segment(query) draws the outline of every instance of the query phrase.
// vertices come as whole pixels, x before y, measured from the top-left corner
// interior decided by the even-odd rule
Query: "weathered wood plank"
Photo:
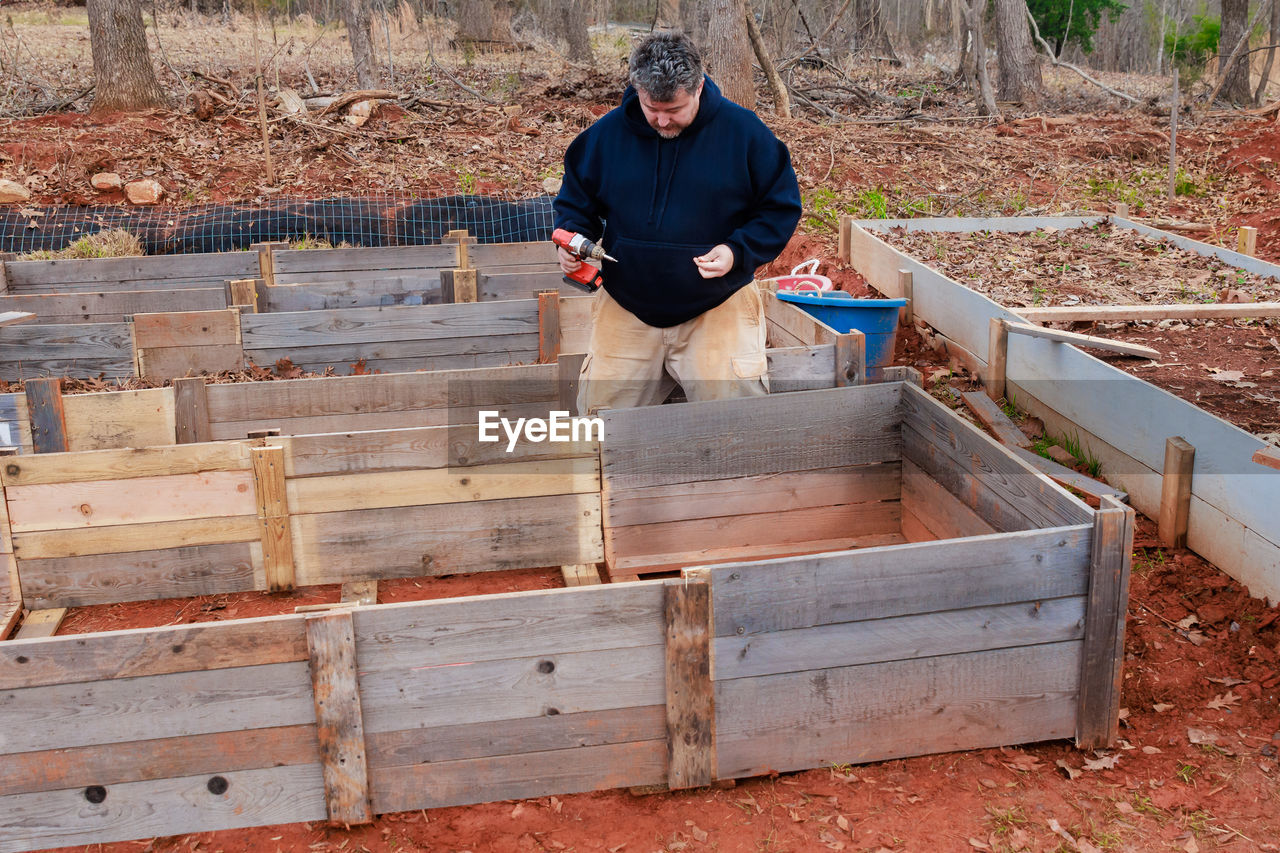
[[[310,764],[225,773],[214,778],[225,781],[225,789],[214,783],[220,794],[212,793],[210,776],[204,775],[113,785],[103,803],[88,805],[83,787],[48,792],[21,794],[0,798],[0,812],[6,815],[6,833],[0,837],[0,853],[9,853],[77,844],[99,843],[308,820],[323,820],[326,815],[320,765]]]
[[[355,375],[370,371],[389,373],[429,370],[436,371],[503,367],[537,362],[536,344],[528,350],[510,349],[482,353],[404,358],[371,358],[354,353],[346,357],[310,360],[312,354],[305,351],[259,351],[258,355],[265,358],[251,360],[272,363],[282,357],[288,357],[301,370],[321,374],[332,368],[336,375]]]
[[[109,379],[134,376],[131,325],[126,323],[96,323],[92,324],[57,324],[10,327],[0,338],[0,375],[12,379],[43,376],[88,378],[102,375]]]
[[[1118,736],[1124,653],[1124,628],[1128,605],[1128,588],[1134,533],[1135,511],[1105,498],[1102,507],[1095,515],[1087,610],[1084,627],[1084,645],[1081,663],[1079,701],[1075,734],[1077,745],[1082,748],[1101,748],[1113,744]]]
[[[238,371],[244,367],[245,352],[239,343],[181,347],[141,348],[136,349],[137,370],[140,377],[154,381],[206,374],[214,374],[225,371]]]
[[[206,311],[225,309],[227,305],[223,287],[209,287],[168,290],[114,291],[14,295],[0,296],[0,310],[33,312],[39,324],[122,323],[135,314],[143,312]]]
[[[267,587],[272,592],[293,589],[295,582],[294,541],[289,521],[290,505],[285,472],[284,448],[280,446],[261,447],[250,450],[253,473],[252,480],[261,536]]]
[[[367,739],[370,768],[376,773],[387,768],[469,759],[494,757],[642,741],[659,741],[665,737],[665,708],[659,705],[575,714],[563,714],[477,724],[467,724],[435,727],[427,731],[420,729],[368,734]]]
[[[895,461],[863,466],[846,466],[808,471],[792,471],[739,478],[611,490],[605,506],[608,528],[694,519],[742,515],[847,504],[897,500],[901,496],[902,464]]]
[[[448,661],[425,650],[420,652],[421,664],[404,669],[361,671],[360,684],[365,731],[370,733],[471,723],[477,723],[665,704],[663,644],[592,651],[556,651],[531,657],[527,648],[518,649],[520,657],[482,661]]]
[[[210,426],[216,440],[251,437],[254,432],[276,430],[279,435],[308,435],[425,428],[477,423],[480,409],[497,411],[500,416],[511,418],[528,417],[546,417],[551,407],[548,402],[507,404],[497,403],[474,407],[439,408],[366,413],[360,412],[323,416],[282,419],[269,417],[254,420],[221,422]],[[500,449],[506,447],[505,443],[495,443]]]
[[[0,394],[0,447],[17,447],[29,451],[32,447],[25,393]]]
[[[246,620],[103,632],[86,637],[76,635],[37,641],[0,643],[0,690],[141,677],[188,671],[205,671],[308,660],[303,618],[290,615]]]
[[[400,274],[388,271],[375,276],[354,278],[348,272],[318,273],[284,276],[277,274],[275,286],[261,288],[260,297],[265,304],[257,313],[328,310],[389,305],[425,305],[440,304],[440,275],[438,270],[421,270]]]
[[[248,471],[210,471],[201,473],[102,481],[13,486],[6,487],[13,533],[125,525],[138,525],[154,522],[212,518],[247,514],[253,511],[253,477]]]
[[[324,271],[345,271],[360,275],[403,269],[413,270],[450,268],[456,265],[457,249],[454,245],[433,244],[429,245],[382,247],[356,247],[352,248],[280,250],[273,252],[273,261],[278,279],[287,274],[300,274]]]
[[[560,297],[557,291],[540,291],[537,296],[539,305],[538,313],[539,323],[538,363],[554,363],[558,361],[561,345]]]
[[[1019,503],[1019,508],[1029,517],[1036,519],[1043,527],[1092,522],[1092,515],[1088,507],[1019,459],[1016,455],[978,429],[958,418],[924,391],[911,385],[901,384],[904,418],[904,426],[915,429],[996,494]],[[929,470],[920,459],[911,458],[914,462]],[[935,471],[928,472],[937,479]]]
[[[1035,508],[1028,507],[1029,499],[1022,497],[1014,500],[994,490],[964,468],[944,449],[908,424],[902,430],[904,460],[914,463],[933,480],[943,486],[957,501],[973,510],[983,522],[995,530],[1003,532],[1034,529],[1042,526],[1032,514]]]
[[[803,629],[744,636],[732,635],[716,639],[714,647],[715,677],[717,681],[991,650],[1082,639],[1084,635],[1085,597],[1071,597],[935,612],[881,619],[828,624]]]
[[[463,805],[503,799],[519,799],[662,783],[666,778],[666,752],[664,740],[653,740],[460,761],[403,766],[380,771],[372,781],[372,799],[375,812]]]
[[[989,327],[986,368],[983,379],[987,394],[993,401],[1005,398],[1007,385],[1007,358],[1009,327],[1003,318],[991,317]]]
[[[581,295],[581,291],[563,282],[563,274],[557,265],[540,270],[522,270],[514,272],[492,271],[480,270],[477,282],[477,294],[480,301],[498,301],[533,298],[542,290],[553,289],[562,296]]]
[[[818,346],[799,346],[767,349],[766,353],[768,361],[769,393],[779,393],[835,387],[836,371],[835,367],[836,351],[833,345]]]
[[[0,754],[4,754],[213,733],[282,725],[315,724],[315,714],[306,662],[254,666],[17,689],[3,695],[5,718],[12,727],[8,732],[22,732],[21,737],[0,738]]]
[[[249,446],[244,442],[94,451],[53,455],[26,456],[10,460],[0,471],[0,483],[7,487],[12,487],[106,480],[121,481],[136,478],[159,478],[169,475],[249,470]]]
[[[72,788],[84,789],[86,781],[105,786],[202,774],[211,775],[265,767],[319,764],[320,758],[315,726],[298,725],[124,743],[23,753],[6,756],[6,774],[0,777],[0,796]]]
[[[23,559],[22,564],[22,594],[32,607],[77,607],[126,601],[141,601],[247,591],[255,589],[255,570],[248,543],[238,543],[46,559]]]
[[[859,763],[908,756],[1068,737],[1074,731],[1080,642],[1067,642],[718,682],[716,695],[718,776],[725,778],[759,775],[773,770],[783,772],[834,763]]]
[[[1183,303],[1164,305],[1082,305],[1029,308],[1020,307],[1011,309],[1031,323],[1057,322],[1191,319],[1280,318],[1280,302],[1261,302],[1257,303],[1224,304]]]
[[[784,331],[801,345],[810,346],[815,345],[836,344],[840,334],[795,305],[778,299],[774,292],[761,291],[767,323]]]
[[[7,640],[21,619],[23,606],[21,601],[6,600],[0,601],[0,640]],[[11,555],[6,555],[8,559],[12,560]]]
[[[0,327],[4,327],[24,323],[31,322],[37,319],[34,313],[27,311],[2,311],[0,314]]]
[[[64,396],[63,402],[69,447],[73,451],[124,448],[140,448],[167,445],[174,443],[175,425],[174,392],[170,387],[138,390]]]
[[[904,521],[909,512],[931,534],[930,538],[947,539],[992,534],[998,532],[972,509],[932,478],[913,462],[905,459],[902,464],[902,506]]]
[[[217,345],[238,344],[240,340],[240,312],[234,309],[226,309],[218,311],[196,311],[165,313],[140,313],[133,316],[135,346],[140,349],[159,349],[177,347],[204,347]]]
[[[242,318],[242,332],[245,349],[290,348],[325,345],[516,334],[538,332],[537,300],[530,299],[499,302],[429,306],[396,306],[249,315]]]
[[[602,446],[603,474],[615,489],[746,476],[889,461],[899,458],[900,384],[889,384],[803,392],[768,397],[620,410],[603,412],[606,440]]]
[[[63,452],[68,450],[68,445],[60,379],[52,378],[27,380],[25,390],[33,449],[36,454]]]
[[[522,358],[536,361],[538,341],[536,333],[452,338],[435,338],[321,345],[253,347],[245,350],[246,355],[257,363],[267,365],[287,356],[295,365],[330,363],[345,364],[363,359],[371,366],[387,363],[406,362],[404,370],[459,369],[452,365],[503,366],[516,363]]]
[[[599,495],[585,494],[512,499],[494,502],[447,504],[293,516],[292,524],[298,583],[305,585],[375,579],[550,566],[603,561]]]
[[[1162,485],[1158,526],[1158,532],[1161,543],[1168,548],[1186,547],[1193,482],[1193,470],[1196,448],[1179,435],[1167,439],[1162,479]]]
[[[602,580],[596,564],[565,565],[561,567],[562,578],[566,587],[575,587],[602,584]]]
[[[491,243],[481,244],[470,247],[470,260],[473,265],[480,268],[519,266],[552,265],[557,263],[556,247],[549,241],[535,241],[514,243]]]
[[[175,420],[175,439],[178,444],[202,443],[211,441],[208,407],[207,386],[203,378],[180,378],[173,381]]]
[[[965,404],[982,425],[992,432],[999,441],[1012,447],[1030,448],[1033,443],[1012,421],[992,399],[981,392],[971,391],[960,393]]]
[[[93,290],[154,288],[161,289],[221,285],[223,281],[257,274],[257,257],[245,252],[227,252],[178,255],[100,259],[69,259],[9,262],[7,266],[11,293],[46,289],[63,290],[84,285],[103,284]]]
[[[809,539],[802,542],[772,542],[755,546],[733,545],[720,548],[709,548],[634,555],[619,554],[610,558],[612,562],[607,563],[613,582],[636,580],[638,575],[659,573],[728,562],[732,563],[792,557],[860,548],[880,547],[907,543],[906,539],[899,531],[889,533],[870,534],[861,536],[842,536],[832,539]]]
[[[357,824],[370,822],[373,816],[370,808],[368,767],[366,757],[362,715],[355,663],[355,636],[350,610],[341,610],[306,618],[306,630],[328,818],[331,824]]]
[[[667,784],[673,790],[709,785],[713,778],[714,722],[711,671],[710,614],[710,596],[707,581],[696,578],[669,579],[665,584],[664,613],[666,628],[666,692],[668,763]]]
[[[24,618],[16,636],[17,640],[28,640],[48,638],[56,634],[67,612],[65,606],[47,609],[33,610]]]
[[[1092,526],[1080,525],[1049,530],[1011,533],[769,561],[712,567],[711,572],[715,636],[743,636],[841,622],[1080,595],[1086,592]]]
[[[1052,341],[1114,352],[1124,355],[1158,360],[1160,355],[1159,351],[1146,346],[1055,329],[1050,329],[1024,323],[1006,321],[1005,326],[1008,332]]]
[[[255,515],[242,516],[201,519],[23,533],[14,536],[14,551],[20,560],[54,558],[154,550],[194,546],[256,541],[261,537]]]

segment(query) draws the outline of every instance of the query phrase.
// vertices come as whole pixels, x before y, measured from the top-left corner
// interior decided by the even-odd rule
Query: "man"
[[[555,202],[556,226],[597,240],[617,261],[603,262],[604,287],[595,297],[591,339],[581,375],[578,410],[583,415],[602,409],[658,404],[672,391],[674,377],[691,401],[767,394],[764,317],[760,295],[752,283],[756,268],[776,258],[791,237],[801,214],[799,190],[788,150],[754,113],[724,98],[703,69],[699,52],[687,36],[675,32],[648,35],[632,52],[622,103],[577,137],[567,149],[563,185]],[[560,266],[572,273],[582,262],[560,248]]]

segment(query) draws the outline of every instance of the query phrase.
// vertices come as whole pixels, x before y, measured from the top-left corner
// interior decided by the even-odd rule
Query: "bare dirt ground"
[[[90,847],[114,853],[146,851],[641,851],[1175,851],[1280,849],[1280,703],[1280,615],[1190,552],[1160,549],[1147,520],[1140,519],[1127,625],[1123,739],[1114,750],[1083,754],[1064,742],[968,752],[746,780],[732,788],[638,797],[615,791],[388,815],[349,831],[302,823]],[[0,119],[0,176],[28,185],[35,204],[119,203],[119,194],[96,192],[87,179],[97,170],[157,179],[174,205],[368,192],[540,194],[573,136],[616,102],[627,44],[621,29],[596,32],[597,63],[591,68],[569,64],[551,45],[500,55],[450,49],[447,28],[391,23],[397,92],[360,128],[332,114],[287,118],[270,98],[271,151],[278,180],[267,184],[253,92],[252,24],[169,20],[163,12],[150,38],[163,84],[176,95],[173,109],[132,116],[87,117],[84,99],[46,115]],[[834,260],[837,216],[981,215],[1061,212],[1128,202],[1135,217],[1203,222],[1202,240],[1233,247],[1239,224],[1259,226],[1259,255],[1280,261],[1280,129],[1257,118],[1199,116],[1179,133],[1184,192],[1171,204],[1164,198],[1167,119],[1140,110],[1125,112],[1065,74],[1050,74],[1046,120],[1017,113],[980,121],[943,72],[916,64],[902,70],[852,69],[844,81],[878,96],[833,107],[859,123],[830,121],[811,112],[787,121],[761,113],[793,152],[807,208],[800,232],[769,275],[816,256],[844,290],[866,286]],[[0,110],[13,110],[20,99],[56,102],[87,87],[91,65],[84,23],[70,10],[7,5],[3,43],[19,86],[0,99]],[[281,596],[260,593],[81,609],[70,613],[62,633],[265,615],[338,598],[333,586]],[[268,88],[339,93],[353,89],[341,30],[296,22],[261,27],[259,45]],[[556,586],[557,571],[532,571],[381,583],[380,602]],[[971,386],[908,331],[900,336],[898,363],[915,363],[938,385]],[[1108,76],[1107,83],[1152,96],[1162,81]],[[1179,358],[1190,363],[1202,333],[1197,326]],[[1205,360],[1253,378],[1250,367]],[[214,105],[198,119],[194,108],[206,100]]]

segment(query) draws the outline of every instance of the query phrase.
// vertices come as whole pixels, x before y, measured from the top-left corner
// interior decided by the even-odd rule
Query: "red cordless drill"
[[[554,229],[551,240],[557,245],[584,262],[576,271],[564,275],[565,282],[589,293],[593,293],[601,287],[603,279],[599,269],[585,262],[588,259],[617,261],[608,255],[602,247],[580,234],[562,229]]]

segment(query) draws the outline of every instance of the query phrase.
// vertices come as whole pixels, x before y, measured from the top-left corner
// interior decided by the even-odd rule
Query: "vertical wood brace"
[[[836,338],[835,359],[835,387],[842,387],[866,384],[866,374],[865,337],[861,332],[851,331],[840,335]]]
[[[990,321],[989,332],[988,366],[985,383],[988,396],[992,399],[998,401],[1006,396],[1007,350],[1008,344],[1008,330],[1004,320],[994,316]]]
[[[469,256],[469,246],[476,243],[477,239],[469,235],[466,229],[450,230],[442,239],[442,243],[457,245],[457,269],[471,269],[471,264]]]
[[[901,322],[910,328],[914,321],[913,274],[910,270],[898,269],[898,281],[901,297],[906,299],[907,303],[901,311]]]
[[[1095,512],[1087,607],[1085,619],[1080,693],[1078,703],[1076,741],[1079,748],[1102,748],[1117,740],[1124,653],[1124,630],[1134,529],[1135,511],[1109,496],[1102,496],[1100,510]]]
[[[581,371],[586,355],[585,353],[560,354],[557,359],[558,369],[558,393],[559,409],[568,412],[572,417],[580,414],[577,409],[577,401]]]
[[[266,309],[266,297],[267,293],[264,279],[258,278],[231,280],[229,286],[230,293],[229,306],[234,307],[243,307],[242,313],[263,313]]]
[[[306,631],[329,824],[353,825],[371,822],[373,816],[370,802],[366,750],[356,669],[355,636],[351,609],[341,609],[306,618]]]
[[[713,685],[711,677],[711,608],[708,582],[703,578],[694,576],[667,580],[664,587],[664,611],[666,630],[666,687],[668,754],[668,787],[673,790],[710,785],[713,780],[713,752],[714,734]]]
[[[1251,256],[1256,256],[1257,231],[1257,227],[1247,226],[1241,226],[1238,233],[1238,251],[1243,254]]]
[[[285,477],[284,447],[277,445],[250,449],[267,585],[268,591],[275,592],[293,589],[295,582],[295,573]]]
[[[34,453],[64,452],[69,450],[61,390],[61,380],[57,378],[29,379],[25,384],[25,393],[28,409]]]
[[[838,258],[845,263],[851,263],[852,230],[854,218],[848,214],[840,214],[838,221]]]
[[[1195,448],[1183,438],[1175,436],[1167,439],[1162,480],[1161,500],[1158,523],[1158,534],[1161,544],[1168,548],[1181,548],[1186,546],[1189,523],[1189,515]]]
[[[288,248],[288,242],[268,242],[254,244],[250,248],[257,251],[259,263],[259,275],[265,286],[275,286],[274,251]]]
[[[9,291],[9,283],[7,267],[7,262],[13,258],[12,253],[0,253],[0,295],[6,295]]]
[[[173,382],[175,402],[175,436],[177,444],[207,442],[212,440],[207,395],[207,387],[203,377],[177,378]]]
[[[460,303],[469,303],[478,301],[478,272],[474,269],[441,270],[441,300],[443,304]]]
[[[1120,202],[1115,204],[1115,217],[1128,220],[1130,211],[1128,203]]]
[[[538,364],[547,364],[555,362],[559,359],[561,340],[560,296],[558,290],[543,290],[538,292],[539,344]]]

